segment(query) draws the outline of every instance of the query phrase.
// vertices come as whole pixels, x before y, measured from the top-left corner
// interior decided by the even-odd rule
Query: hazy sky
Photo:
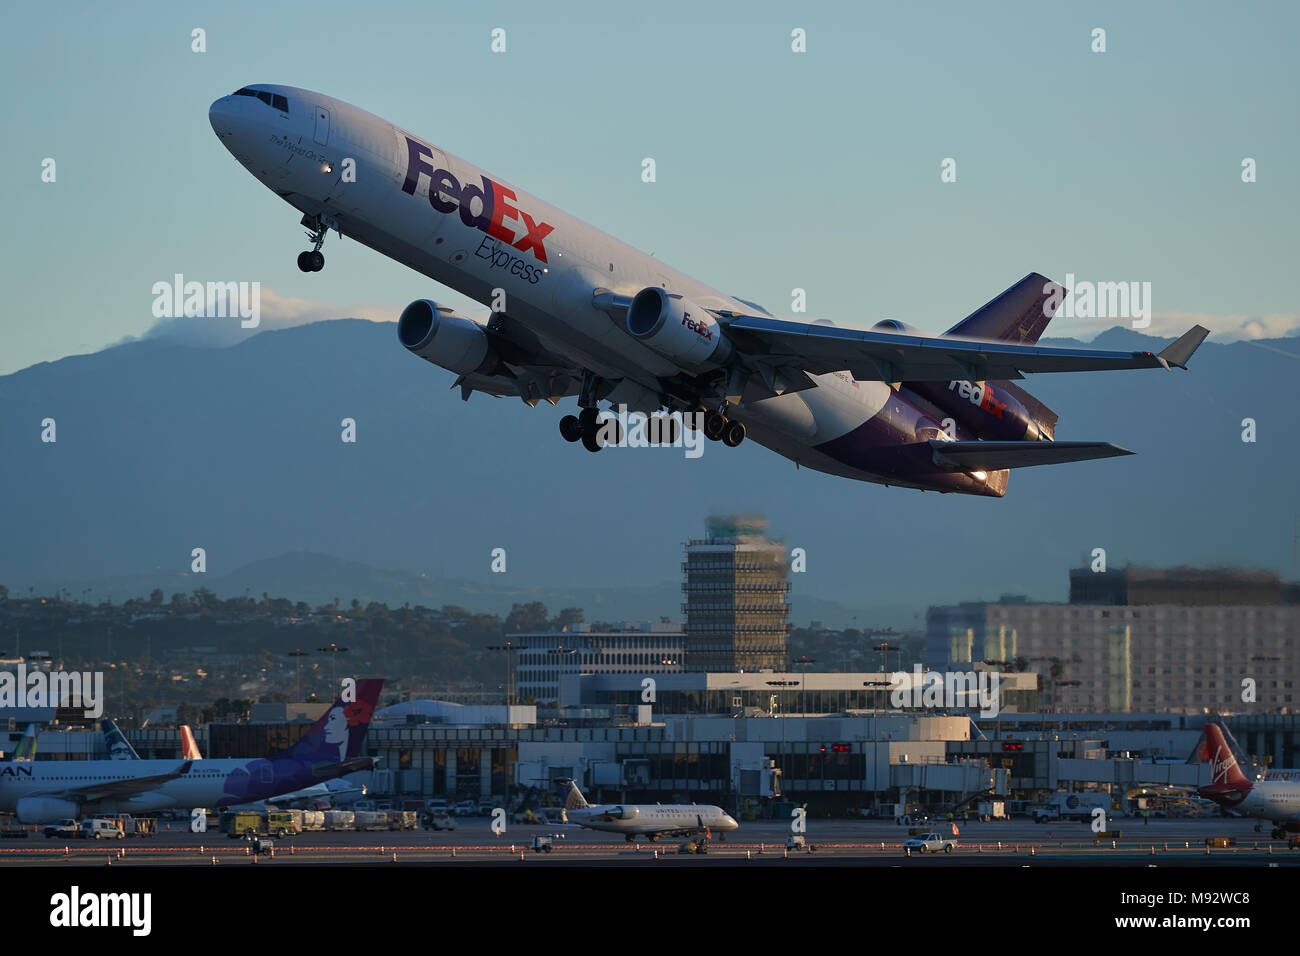
[[[1297,8],[1295,4],[1123,3],[712,4],[360,3],[319,0],[310,4],[26,4],[0,13],[3,230],[0,241],[5,307],[0,323],[0,374],[145,334],[153,326],[151,286],[178,273],[202,281],[260,280],[266,314],[281,323],[336,316],[394,317],[407,301],[430,294],[465,308],[465,301],[364,247],[330,238],[324,273],[303,275],[294,262],[304,244],[296,213],[252,178],[220,145],[206,119],[210,101],[248,83],[279,82],[319,90],[375,112],[711,284],[788,315],[793,287],[805,288],[810,315],[849,323],[891,316],[939,332],[1030,270],[1097,281],[1150,281],[1158,333],[1183,329],[1193,316],[1221,334],[1278,335],[1300,328],[1297,270]],[[1089,324],[1058,319],[1052,334],[1092,335]],[[507,53],[489,50],[494,27],[506,29]],[[940,183],[940,163],[956,159],[957,182]],[[1244,157],[1256,159],[1258,182],[1240,181]],[[657,162],[658,182],[641,182],[642,158]],[[191,53],[191,30],[205,29],[207,52]],[[794,28],[806,30],[807,53],[790,51]],[[45,157],[56,159],[57,182],[40,181]],[[1097,27],[1106,29],[1106,53],[1090,51]]]

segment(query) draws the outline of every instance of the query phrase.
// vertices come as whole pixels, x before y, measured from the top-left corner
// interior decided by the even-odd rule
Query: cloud
[[[316,322],[344,318],[359,318],[374,321],[395,321],[401,311],[401,306],[360,304],[343,307],[315,302],[305,299],[281,295],[263,285],[259,292],[260,320],[255,328],[243,328],[238,317],[216,318],[194,317],[162,318],[142,335],[139,340],[158,340],[200,347],[225,347],[237,344],[263,331],[284,329]],[[130,336],[122,342],[137,340]]]

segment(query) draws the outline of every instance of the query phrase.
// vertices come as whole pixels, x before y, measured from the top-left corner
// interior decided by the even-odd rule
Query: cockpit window
[[[249,96],[257,99],[279,111],[285,113],[289,111],[286,97],[279,94],[273,94],[268,91],[245,87],[238,90],[232,95]]]

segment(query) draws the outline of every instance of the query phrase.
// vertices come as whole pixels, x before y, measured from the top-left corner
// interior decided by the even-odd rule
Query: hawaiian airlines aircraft
[[[714,831],[726,832],[739,828],[736,820],[717,806],[689,804],[666,805],[660,804],[634,805],[589,805],[575,782],[571,780],[557,782],[568,787],[564,811],[565,821],[587,828],[624,834],[629,843],[642,834],[652,843],[660,836],[688,836],[702,834],[707,837]]]
[[[100,813],[141,813],[165,809],[215,808],[245,804],[307,787],[355,771],[372,769],[377,761],[360,753],[383,680],[358,680],[354,700],[339,699],[292,748],[261,759],[154,760],[124,759],[52,761],[0,764],[0,811],[15,812],[22,823],[42,823]]]
[[[1205,741],[1202,756],[1210,761],[1212,771],[1211,784],[1197,789],[1199,795],[1243,816],[1266,819],[1273,823],[1272,837],[1280,840],[1287,832],[1300,833],[1300,784],[1289,780],[1249,780],[1242,771],[1218,724],[1207,724],[1205,728]]]
[[[1031,373],[1182,367],[1209,332],[1197,325],[1159,354],[1036,346],[1066,292],[1039,274],[1030,274],[939,337],[926,336],[892,319],[865,330],[778,319],[755,304],[721,293],[366,111],[319,93],[287,86],[255,85],[218,99],[210,106],[210,123],[224,145],[257,179],[302,213],[312,247],[297,258],[303,272],[323,269],[321,247],[332,229],[488,306],[492,315],[484,325],[426,299],[411,303],[398,318],[398,341],[412,353],[454,373],[464,400],[474,391],[519,397],[530,406],[576,395],[579,413],[561,418],[561,435],[595,452],[644,428],[650,443],[681,444],[677,412],[708,438],[735,447],[748,436],[802,466],[863,481],[1000,498],[1012,468],[1131,454],[1108,442],[1055,442],[1057,415],[1012,381]],[[624,433],[618,419],[601,418],[600,402],[625,407],[641,417]]]

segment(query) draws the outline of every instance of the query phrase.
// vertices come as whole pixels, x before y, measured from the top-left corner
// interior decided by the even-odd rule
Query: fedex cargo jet
[[[940,336],[928,336],[892,319],[865,330],[778,319],[753,303],[723,293],[502,181],[426,140],[345,102],[301,88],[258,84],[216,100],[209,121],[225,147],[261,182],[300,212],[312,246],[297,259],[302,271],[320,271],[327,232],[335,230],[493,309],[483,324],[427,299],[409,304],[398,319],[398,341],[416,355],[453,373],[464,400],[474,392],[519,397],[530,406],[576,396],[579,412],[560,419],[562,437],[595,452],[621,439],[619,427],[602,418],[602,401],[654,417],[646,429],[652,442],[681,443],[677,412],[708,438],[735,447],[748,437],[804,467],[854,479],[927,490],[999,497],[1005,493],[1009,469],[1131,454],[1109,442],[1055,442],[1057,415],[1014,382],[1029,373],[1184,367],[1208,332],[1197,325],[1159,354],[1041,347],[1037,341],[1064,297],[1062,287],[1033,272]]]
[[[1206,724],[1200,756],[1211,763],[1211,784],[1197,789],[1199,795],[1244,816],[1269,820],[1273,823],[1272,836],[1280,840],[1287,832],[1300,833],[1300,784],[1289,780],[1250,780],[1242,772],[1234,754],[1218,724]]]
[[[257,759],[158,760],[116,759],[76,761],[38,761],[0,764],[0,812],[15,812],[22,823],[43,823],[101,813],[142,813],[166,809],[216,808],[245,804],[290,792],[350,773],[374,768],[375,758],[362,756],[362,747],[383,680],[358,680],[354,700],[337,700],[294,746],[285,751]]]

